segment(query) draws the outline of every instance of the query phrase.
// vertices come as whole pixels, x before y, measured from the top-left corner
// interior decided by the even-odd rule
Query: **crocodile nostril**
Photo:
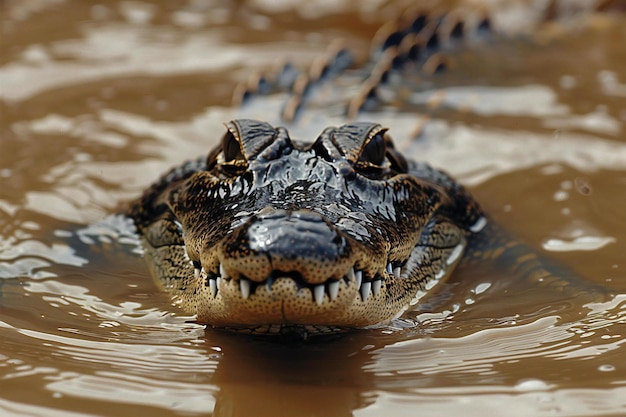
[[[331,261],[341,256],[342,252],[347,249],[348,244],[341,234],[336,228],[314,212],[298,211],[279,216],[268,216],[252,222],[247,229],[247,243],[250,249],[256,252],[265,253],[273,257],[277,256],[290,259],[305,258],[313,258]]]
[[[329,278],[340,279],[354,262],[351,258],[353,250],[346,236],[329,221],[318,213],[308,210],[289,211],[285,210],[276,210],[252,218],[229,237],[223,248],[224,254],[222,261],[229,269],[237,272],[236,276],[244,276],[253,281],[263,282],[271,275],[299,276],[305,283],[316,284],[324,282]]]

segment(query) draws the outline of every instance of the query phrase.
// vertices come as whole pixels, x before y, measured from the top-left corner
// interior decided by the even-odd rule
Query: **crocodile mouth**
[[[196,279],[202,279],[209,288],[211,294],[215,299],[218,295],[223,282],[235,281],[238,285],[241,297],[246,300],[256,295],[257,288],[265,287],[270,293],[275,282],[281,279],[288,279],[293,281],[299,291],[307,288],[311,293],[311,301],[320,307],[325,301],[330,302],[336,301],[341,287],[356,287],[361,301],[366,302],[371,296],[378,297],[385,281],[392,278],[407,278],[402,276],[402,267],[405,263],[388,262],[386,270],[387,279],[383,274],[376,274],[371,278],[361,269],[354,266],[340,279],[329,279],[320,284],[313,284],[307,283],[299,272],[287,272],[275,271],[265,280],[261,282],[253,281],[244,277],[235,278],[230,276],[221,263],[217,272],[208,272],[194,261],[194,272]]]
[[[418,282],[408,279],[420,269],[420,260],[423,249],[420,245],[415,246],[413,251],[407,259],[400,261],[387,261],[385,270],[370,274],[356,263],[340,278],[329,278],[320,283],[311,283],[306,281],[299,271],[285,271],[273,270],[265,280],[259,281],[249,279],[235,270],[227,271],[222,262],[215,269],[208,270],[199,261],[192,261],[196,280],[203,283],[208,290],[212,302],[223,302],[225,298],[236,297],[241,302],[251,305],[266,302],[269,298],[284,304],[290,302],[294,291],[299,297],[306,298],[309,304],[309,313],[314,315],[317,308],[332,306],[342,296],[355,306],[380,305],[395,294],[392,287],[401,284],[406,306],[413,304],[420,291],[430,289],[447,274],[461,257],[465,246],[463,241],[451,247],[439,248],[446,254],[442,258],[442,262],[433,269],[433,273],[427,275],[427,279]],[[284,324],[274,323],[278,326],[298,323],[300,318],[290,317],[283,312]],[[407,298],[405,293],[408,286],[412,286],[412,294]],[[400,315],[405,310],[401,310],[394,318]],[[289,294],[285,293],[285,288],[289,288]],[[309,317],[302,323],[308,323]]]

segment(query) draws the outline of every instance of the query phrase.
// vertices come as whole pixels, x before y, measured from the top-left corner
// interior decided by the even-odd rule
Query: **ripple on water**
[[[77,329],[60,327],[56,330],[41,331],[16,327],[0,321],[5,347],[20,358],[3,357],[1,362],[4,366],[3,379],[12,383],[15,389],[33,378],[44,378],[43,388],[56,398],[68,397],[164,408],[188,412],[200,412],[213,409],[217,389],[211,380],[222,355],[219,347],[205,347],[204,327],[187,322],[186,317],[172,317],[160,311],[142,309],[138,303],[124,303],[118,306],[108,305],[77,286],[69,286],[48,280],[30,289],[35,293],[42,290],[49,294],[56,292],[62,299],[64,309],[69,304],[77,304],[89,311],[103,323],[118,323],[114,332],[107,327],[98,332],[93,329]],[[0,403],[0,407],[20,409],[18,404]],[[46,359],[53,356],[55,366],[42,366]],[[28,346],[28,353],[20,355],[18,346]],[[49,296],[48,302],[53,304],[58,301]],[[104,319],[114,317],[115,321]]]
[[[580,417],[594,415],[615,415],[615,410],[626,410],[626,387],[614,387],[606,389],[566,389],[554,391],[535,390],[528,392],[520,391],[513,388],[504,388],[500,386],[475,387],[456,387],[452,389],[424,389],[408,394],[400,394],[385,392],[380,392],[375,405],[362,410],[356,410],[354,415],[358,417],[380,416],[386,410],[394,410],[394,417],[414,417],[416,410],[412,405],[418,403],[420,415],[446,416],[461,415],[467,417],[483,417],[487,415],[501,415],[509,417],[542,417],[555,416]]]
[[[165,297],[159,295],[138,255],[137,241],[123,224],[111,225],[103,217],[139,195],[148,184],[171,166],[204,153],[221,138],[223,122],[237,116],[258,117],[277,123],[285,97],[261,99],[240,110],[226,107],[234,85],[250,73],[241,67],[269,68],[280,54],[300,63],[312,60],[338,32],[366,45],[367,16],[380,18],[380,2],[341,2],[353,15],[313,1],[303,9],[301,2],[206,3],[191,2],[171,10],[156,2],[90,2],[82,1],[10,1],[5,35],[13,40],[0,67],[2,111],[7,110],[8,136],[3,135],[0,170],[0,356],[0,415],[78,416],[70,410],[106,415],[217,414],[220,394],[224,412],[249,402],[260,415],[264,404],[277,403],[273,415],[286,414],[298,401],[320,407],[319,415],[392,416],[439,415],[573,416],[611,414],[626,410],[624,343],[626,336],[626,296],[623,289],[624,173],[626,162],[623,57],[624,22],[614,31],[574,34],[573,39],[519,48],[520,42],[474,47],[459,67],[436,79],[419,78],[419,93],[410,95],[411,108],[385,108],[358,116],[385,124],[403,152],[448,170],[479,192],[482,185],[504,177],[502,188],[484,194],[494,213],[528,211],[526,221],[509,220],[505,225],[536,229],[529,236],[571,267],[582,268],[580,259],[593,259],[586,277],[597,283],[613,282],[620,294],[605,303],[577,304],[569,300],[543,305],[539,292],[516,286],[538,311],[528,315],[513,311],[496,279],[481,277],[461,290],[445,312],[422,310],[415,321],[405,317],[397,326],[359,333],[325,343],[281,348],[249,339],[219,338],[181,316]],[[306,117],[290,131],[299,139],[313,140],[326,125],[345,122],[340,94],[330,85],[306,110]],[[306,9],[330,16],[304,24],[297,13]],[[553,232],[560,217],[585,233]],[[287,6],[280,17],[263,15],[263,9]],[[557,185],[540,194],[550,175],[559,177]],[[587,189],[593,192],[582,205],[579,195]],[[309,406],[292,415],[313,414]],[[553,208],[561,215],[544,220]],[[582,228],[572,218],[586,222]]]
[[[612,351],[619,356],[619,350],[626,341],[624,334],[626,330],[626,295],[616,295],[608,302],[587,304],[588,314],[574,322],[563,322],[559,316],[546,316],[529,323],[512,326],[482,329],[467,335],[458,337],[437,337],[437,331],[431,337],[400,341],[373,351],[371,360],[363,369],[381,378],[385,385],[393,386],[408,375],[422,376],[439,376],[453,380],[457,378],[462,381],[470,374],[483,375],[484,379],[472,380],[487,383],[497,380],[506,381],[504,376],[513,364],[528,363],[528,359],[534,359],[535,365],[529,368],[528,381],[540,377],[543,371],[540,364],[552,361],[591,361],[598,364],[595,369],[605,371],[609,369],[605,364],[606,359],[612,359]],[[462,319],[457,319],[456,326],[462,326]]]

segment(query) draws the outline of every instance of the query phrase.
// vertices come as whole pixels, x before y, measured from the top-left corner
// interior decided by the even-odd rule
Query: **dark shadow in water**
[[[354,410],[365,407],[375,401],[373,380],[364,371],[364,366],[370,358],[368,351],[375,346],[366,344],[368,336],[360,332],[347,335],[314,338],[306,343],[263,338],[233,334],[212,330],[206,330],[207,342],[221,346],[223,355],[212,382],[219,386],[214,412],[215,416],[225,417],[244,416],[352,416]]]

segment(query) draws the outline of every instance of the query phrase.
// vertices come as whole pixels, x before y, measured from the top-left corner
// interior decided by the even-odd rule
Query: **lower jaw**
[[[277,279],[270,290],[265,285],[259,285],[247,298],[243,298],[236,280],[222,281],[217,296],[205,290],[206,294],[201,295],[207,302],[197,304],[197,322],[217,327],[240,329],[258,329],[254,332],[280,333],[282,328],[287,329],[291,327],[311,327],[309,331],[313,332],[313,328],[319,328],[318,332],[336,332],[351,328],[358,328],[370,326],[389,321],[400,308],[394,308],[387,303],[385,290],[376,295],[371,295],[364,303],[355,283],[341,282],[339,291],[334,301],[326,294],[320,304],[316,303],[310,288],[299,288],[292,279]]]

